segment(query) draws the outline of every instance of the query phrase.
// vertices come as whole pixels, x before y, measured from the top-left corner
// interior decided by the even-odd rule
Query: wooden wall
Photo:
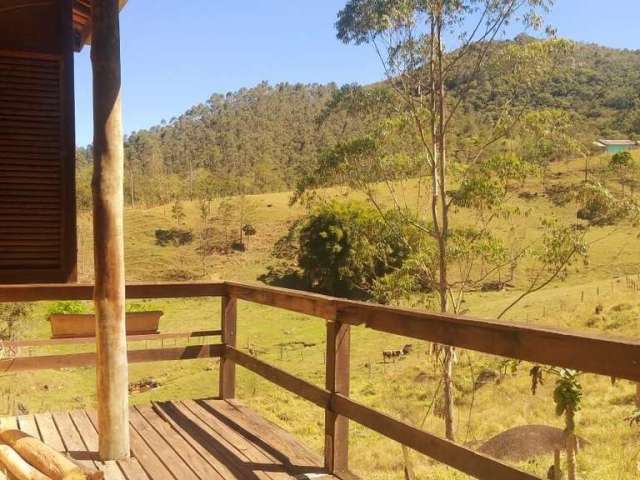
[[[71,0],[3,0],[0,4],[0,283],[72,282],[76,280],[75,152],[72,7]]]

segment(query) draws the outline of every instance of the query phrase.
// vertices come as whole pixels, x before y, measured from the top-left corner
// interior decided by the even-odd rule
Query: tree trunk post
[[[567,462],[567,470],[568,480],[577,480],[577,462],[576,458],[577,450],[577,439],[575,433],[575,411],[568,409],[565,413],[565,420],[566,424],[565,433],[566,438],[565,438]]]
[[[237,314],[237,300],[232,297],[224,296],[221,300],[221,317],[222,343],[227,347],[236,347]],[[234,362],[228,358],[225,351],[220,360],[219,383],[219,395],[221,399],[231,399],[235,397],[236,374],[236,366]]]
[[[555,449],[554,452],[554,471],[553,480],[562,480],[561,471],[561,450],[559,449]]]
[[[94,168],[92,184],[93,199],[95,283],[94,297],[96,316],[98,425],[100,458],[104,460],[115,460],[128,458],[130,453],[128,395],[128,369],[125,315],[125,286],[123,220],[123,159],[124,155],[121,110],[121,88],[119,26],[119,6],[117,0],[102,0],[92,3],[92,40],[91,55],[93,75],[94,149]]]
[[[326,389],[335,394],[349,396],[350,345],[350,325],[340,322],[338,316],[337,320],[327,322],[326,369]],[[349,432],[348,419],[335,413],[332,400],[330,409],[325,410],[325,448],[324,452],[325,462],[325,468],[331,473],[348,471],[348,454]]]

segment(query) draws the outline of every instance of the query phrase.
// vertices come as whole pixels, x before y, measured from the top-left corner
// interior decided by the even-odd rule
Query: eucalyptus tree
[[[465,294],[499,271],[512,268],[526,249],[511,254],[494,231],[493,221],[516,213],[508,201],[518,185],[538,171],[556,152],[557,142],[548,141],[549,151],[533,148],[541,137],[559,134],[551,122],[558,117],[551,112],[531,113],[534,94],[569,47],[566,42],[556,40],[520,42],[498,42],[508,25],[515,22],[539,29],[543,26],[541,16],[551,4],[544,0],[350,0],[337,16],[337,37],[345,43],[370,44],[375,48],[388,80],[372,88],[348,86],[337,92],[320,121],[329,119],[336,113],[361,118],[361,124],[369,126],[320,155],[316,166],[299,182],[295,200],[328,183],[343,184],[363,192],[384,218],[384,202],[390,202],[404,219],[425,237],[420,247],[396,274],[380,279],[381,290],[405,292],[420,287],[432,291],[439,311],[460,312]],[[554,250],[559,275],[582,250],[580,233],[548,222],[544,227],[547,235],[560,240],[546,245]],[[453,348],[438,345],[438,358],[442,363],[445,434],[454,440]],[[479,83],[492,83],[499,101],[486,111],[476,113],[469,106],[468,93]],[[452,214],[458,209],[474,209],[475,225],[457,223]],[[516,134],[520,140],[529,136],[531,143],[513,141]]]

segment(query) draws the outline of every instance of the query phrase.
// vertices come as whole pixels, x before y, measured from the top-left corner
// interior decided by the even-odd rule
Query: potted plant
[[[55,303],[49,310],[48,319],[51,325],[52,338],[73,338],[96,337],[96,323],[95,314],[89,312],[85,304],[75,301],[64,301]],[[157,310],[147,309],[145,304],[127,304],[126,321],[126,335],[158,334],[159,321],[164,312]]]

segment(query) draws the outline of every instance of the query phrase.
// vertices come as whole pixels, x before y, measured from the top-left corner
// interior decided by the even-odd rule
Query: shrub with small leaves
[[[558,373],[558,377],[554,391],[553,397],[556,404],[556,415],[561,416],[567,412],[575,414],[580,410],[582,397],[582,387],[579,381],[580,372],[569,369],[560,369]]]

